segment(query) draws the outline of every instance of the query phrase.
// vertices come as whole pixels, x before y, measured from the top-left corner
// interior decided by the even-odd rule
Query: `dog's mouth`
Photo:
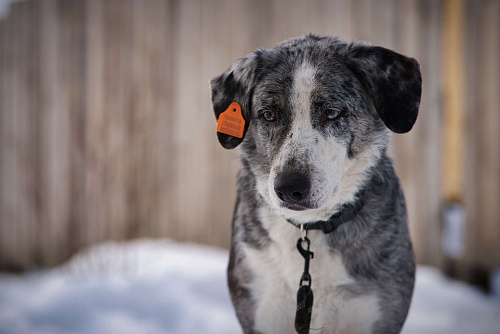
[[[280,207],[283,208],[294,211],[302,211],[314,209],[317,209],[317,206],[310,203],[303,203],[299,204],[295,203],[290,203],[281,201],[280,203]]]

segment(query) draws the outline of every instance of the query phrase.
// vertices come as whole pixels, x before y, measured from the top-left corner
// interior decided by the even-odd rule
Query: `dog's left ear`
[[[365,87],[370,95],[379,116],[389,129],[397,133],[405,133],[411,130],[417,118],[420,102],[422,81],[419,64],[415,59],[404,56],[388,49],[358,44],[349,46],[347,53],[347,64]]]
[[[232,149],[239,145],[243,140],[249,126],[251,113],[251,88],[253,85],[257,60],[259,56],[258,51],[236,61],[223,73],[210,81],[212,103],[216,119],[219,120],[219,116],[234,102],[238,103],[241,107],[242,115],[245,121],[245,124],[242,137],[240,138],[219,132],[217,134],[220,144],[227,149]]]

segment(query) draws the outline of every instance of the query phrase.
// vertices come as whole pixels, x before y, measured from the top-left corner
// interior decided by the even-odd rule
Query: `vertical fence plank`
[[[205,131],[204,125],[212,123],[211,115],[201,112],[199,97],[201,93],[198,83],[201,63],[201,53],[197,46],[201,44],[200,36],[202,31],[201,22],[201,7],[197,1],[182,1],[178,3],[177,19],[175,29],[175,57],[178,61],[176,71],[172,79],[176,82],[175,121],[174,138],[176,149],[172,157],[176,164],[175,196],[171,199],[176,202],[174,217],[175,231],[181,240],[191,239],[191,231],[194,235],[203,233],[203,213],[207,211],[206,203],[203,199],[210,195],[207,191],[206,182],[207,178],[206,169],[202,168],[207,162],[205,137],[203,135]]]
[[[107,151],[106,138],[106,112],[104,102],[105,98],[104,83],[105,49],[105,39],[103,1],[97,0],[90,0],[85,2],[86,6],[85,27],[85,55],[86,59],[85,64],[85,109],[86,117],[85,136],[86,157],[85,166],[85,201],[87,209],[86,215],[87,221],[83,231],[85,235],[86,243],[104,241],[107,236],[107,227],[109,223],[106,218],[108,202],[106,191],[108,183],[106,172]]]
[[[152,236],[174,237],[174,226],[176,225],[174,212],[175,180],[173,176],[175,172],[175,163],[174,156],[175,152],[174,129],[176,129],[174,104],[175,100],[174,88],[177,84],[174,80],[174,67],[176,67],[176,60],[174,50],[176,46],[174,43],[175,7],[177,1],[162,1],[162,6],[159,11],[158,22],[158,33],[164,42],[163,47],[158,50],[158,55],[157,64],[161,64],[160,68],[154,67],[151,70],[155,72],[155,88],[157,100],[157,111],[157,158],[156,162],[158,207],[157,210],[158,220],[154,222],[155,226],[151,233]],[[154,7],[152,10],[158,11]]]
[[[498,255],[499,251],[500,226],[499,222],[500,212],[499,200],[500,196],[500,182],[498,182],[500,174],[500,64],[500,1],[482,1],[480,16],[480,47],[478,51],[479,76],[482,80],[478,84],[478,96],[476,110],[480,111],[478,122],[479,131],[477,141],[477,161],[482,161],[477,176],[479,189],[478,208],[478,213],[480,224],[480,239],[477,243],[481,250],[475,260],[484,266],[499,265]]]
[[[7,65],[5,69],[5,114],[3,131],[4,131],[6,150],[2,160],[4,175],[4,190],[2,198],[5,203],[5,210],[6,218],[4,222],[6,226],[5,240],[8,249],[4,260],[14,268],[18,265],[24,266],[32,262],[33,258],[32,247],[32,234],[36,221],[36,208],[34,199],[36,178],[35,153],[33,133],[30,131],[33,124],[30,118],[30,108],[33,101],[30,96],[33,77],[30,54],[33,50],[30,21],[33,7],[26,4],[19,4],[11,10],[10,22],[4,31],[6,39],[5,47]]]
[[[367,41],[371,41],[375,31],[373,28],[373,18],[372,14],[373,6],[373,2],[369,0],[353,0],[351,2],[354,9],[351,13],[351,29],[353,33],[352,38],[356,40]]]
[[[415,135],[415,163],[419,166],[415,170],[416,174],[411,176],[416,186],[416,203],[417,220],[412,223],[414,227],[418,226],[420,235],[419,239],[425,250],[425,263],[437,266],[441,265],[441,222],[440,215],[442,176],[441,161],[442,151],[440,143],[441,139],[442,123],[441,117],[442,111],[440,98],[441,90],[441,37],[441,1],[425,0],[419,2],[418,11],[421,30],[417,38],[418,50],[415,56],[420,62],[420,66],[423,79],[421,104],[418,119],[413,131]]]
[[[231,59],[233,54],[228,46],[228,41],[233,41],[232,36],[236,36],[238,46],[232,49],[241,49],[241,54],[235,57],[240,57],[251,51],[246,38],[252,38],[248,36],[238,36],[234,31],[247,27],[249,17],[253,17],[254,13],[250,11],[245,15],[241,12],[244,7],[238,6],[228,9],[225,5],[225,1],[215,1],[203,2],[201,18],[203,29],[201,39],[201,49],[206,50],[204,54],[201,69],[199,87],[201,95],[201,102],[200,111],[207,115],[206,132],[209,152],[208,170],[209,178],[208,188],[210,192],[209,209],[204,223],[209,224],[213,227],[205,230],[217,244],[228,246],[230,237],[231,216],[236,193],[235,186],[236,169],[238,165],[238,159],[237,152],[223,149],[219,144],[216,136],[215,123],[210,97],[209,80],[223,72],[235,59]],[[250,35],[251,30],[247,30]]]
[[[374,32],[371,36],[370,42],[375,45],[379,45],[391,49],[395,49],[396,45],[396,14],[397,16],[396,7],[396,0],[383,0],[373,7],[372,12],[373,19],[373,24],[371,28]]]
[[[5,170],[4,166],[5,158],[4,154],[6,139],[4,126],[7,118],[5,89],[6,81],[6,54],[5,41],[6,37],[4,32],[5,28],[5,24],[0,20],[0,254],[5,253],[5,244],[7,240],[6,234],[4,228],[6,216],[6,209],[4,199],[4,192],[6,192],[6,187],[4,178]],[[4,268],[7,267],[4,258],[0,256],[0,268]]]
[[[171,97],[168,85],[171,62],[171,53],[165,50],[172,50],[171,39],[168,35],[172,24],[169,20],[167,2],[158,1],[140,2],[134,2],[134,42],[132,57],[134,92],[133,129],[134,127],[135,154],[132,175],[135,196],[133,200],[137,208],[134,224],[138,230],[136,234],[140,236],[154,235],[153,231],[158,229],[159,219],[160,187],[165,187],[159,178],[162,173],[170,173],[157,164],[157,159],[167,150],[171,151],[170,143],[162,141],[158,142],[158,131],[172,132],[159,126],[168,121],[165,117],[173,112],[164,96]]]
[[[462,185],[463,181],[464,163],[463,151],[464,107],[465,102],[464,97],[464,57],[463,53],[465,48],[464,41],[464,8],[463,1],[459,0],[445,0],[443,3],[443,59],[448,60],[443,62],[443,78],[444,82],[443,97],[444,110],[443,121],[443,160],[445,171],[443,174],[443,193],[446,201],[456,201],[460,199],[462,194]],[[453,169],[448,167],[453,165]]]
[[[72,254],[83,246],[84,228],[86,222],[85,187],[85,172],[86,150],[85,141],[86,123],[84,99],[85,93],[85,49],[84,30],[85,6],[84,2],[77,0],[65,0],[58,3],[61,19],[61,24],[65,28],[61,30],[60,41],[58,52],[61,58],[60,85],[63,112],[68,113],[69,139],[69,185],[69,213],[66,239],[68,243],[67,251]]]
[[[10,21],[0,22],[0,81],[1,98],[0,103],[1,108],[0,111],[1,120],[0,125],[0,141],[1,139],[0,162],[0,215],[1,230],[0,237],[0,250],[1,258],[0,263],[2,268],[15,269],[16,265],[19,265],[19,259],[16,259],[12,236],[13,236],[15,224],[14,186],[14,161],[13,128],[12,97],[13,83],[12,79],[13,75],[13,59],[11,46],[13,38]]]
[[[28,264],[45,265],[40,242],[40,236],[44,231],[40,218],[43,212],[41,185],[43,175],[42,174],[41,166],[44,158],[41,152],[41,142],[43,135],[41,131],[40,125],[42,118],[39,108],[40,104],[40,74],[39,70],[40,50],[41,41],[39,32],[40,12],[40,2],[33,4],[27,5],[25,19],[25,23],[28,29],[28,34],[27,65],[27,76],[25,80],[27,81],[27,97],[29,116],[29,124],[28,128],[29,134],[29,146],[28,157],[29,171],[28,180],[29,184],[27,193],[29,197],[30,213],[28,231],[29,239],[30,257]]]
[[[104,191],[108,203],[106,216],[107,236],[118,241],[127,238],[135,209],[132,202],[131,192],[130,172],[131,168],[133,151],[130,145],[132,140],[130,130],[132,118],[133,96],[131,89],[131,53],[133,30],[132,22],[133,4],[132,0],[122,1],[104,1],[105,56],[104,61],[104,103],[106,130],[105,146],[107,151],[106,158],[106,169],[105,176],[106,187]]]
[[[69,115],[62,103],[62,98],[60,82],[60,67],[61,59],[59,49],[61,25],[58,4],[55,0],[41,2],[40,17],[40,34],[44,40],[40,45],[40,87],[41,139],[40,148],[43,159],[41,163],[41,172],[42,178],[40,188],[42,201],[41,228],[43,232],[41,240],[41,250],[46,264],[53,265],[60,262],[67,252],[67,229],[69,217],[70,194],[69,189],[69,175],[70,171],[69,158],[70,147],[69,142]]]
[[[332,34],[335,35],[344,40],[352,40],[353,38],[352,22],[353,10],[352,4],[350,0],[332,0],[332,9],[333,23]]]
[[[467,1],[468,22],[466,33],[467,52],[466,57],[467,72],[466,89],[467,93],[466,132],[466,177],[465,181],[466,233],[466,249],[459,263],[459,274],[461,278],[481,284],[486,282],[478,281],[478,277],[483,278],[488,275],[487,269],[500,265],[498,256],[500,249],[498,242],[500,235],[498,196],[500,196],[500,185],[497,181],[500,174],[500,138],[499,134],[500,122],[498,111],[500,107],[500,68],[499,64],[500,52],[500,1]]]
[[[464,202],[466,216],[465,239],[465,252],[461,256],[458,268],[458,275],[463,278],[467,278],[468,272],[467,268],[474,260],[477,256],[479,248],[476,242],[478,239],[478,229],[477,225],[478,219],[478,195],[479,188],[477,183],[477,179],[479,167],[477,161],[476,148],[478,135],[480,131],[478,127],[478,114],[480,111],[476,109],[478,98],[477,90],[481,79],[478,73],[478,65],[477,51],[480,46],[480,42],[478,25],[480,20],[479,16],[480,2],[473,0],[468,0],[466,3],[467,21],[465,35],[467,48],[465,53],[466,69],[465,75],[467,79],[465,83],[467,92],[466,103],[466,111],[465,172],[467,176],[464,181]]]

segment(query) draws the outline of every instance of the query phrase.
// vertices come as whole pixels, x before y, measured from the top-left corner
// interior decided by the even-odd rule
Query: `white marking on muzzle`
[[[299,168],[308,164],[309,156],[315,145],[315,141],[320,134],[312,128],[310,111],[311,105],[311,95],[316,86],[315,77],[316,70],[312,65],[307,62],[303,62],[297,69],[294,75],[293,87],[290,101],[292,117],[293,120],[289,135],[282,147],[281,153],[274,162],[269,181],[269,191],[273,203],[278,207],[280,201],[274,193],[274,182],[279,173],[288,167],[292,157],[296,165],[292,168]]]

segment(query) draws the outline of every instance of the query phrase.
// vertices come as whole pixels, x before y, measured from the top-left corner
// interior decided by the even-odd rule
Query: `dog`
[[[217,132],[218,141],[226,150],[240,146],[241,167],[237,177],[237,199],[234,211],[228,273],[228,281],[232,302],[244,333],[399,333],[406,319],[413,292],[415,273],[415,261],[408,229],[405,198],[387,152],[391,132],[405,133],[411,130],[417,118],[420,101],[422,81],[419,64],[416,60],[387,49],[362,42],[345,42],[335,37],[310,35],[284,41],[271,49],[260,49],[236,61],[224,72],[210,81],[214,114],[219,122],[233,104],[241,109],[240,135],[222,131]],[[306,331],[297,328],[298,309],[297,288],[309,285],[314,293],[314,303],[310,304]],[[310,243],[308,250],[314,257],[299,252],[296,248],[305,248],[305,239]],[[305,271],[306,256],[310,260]]]

